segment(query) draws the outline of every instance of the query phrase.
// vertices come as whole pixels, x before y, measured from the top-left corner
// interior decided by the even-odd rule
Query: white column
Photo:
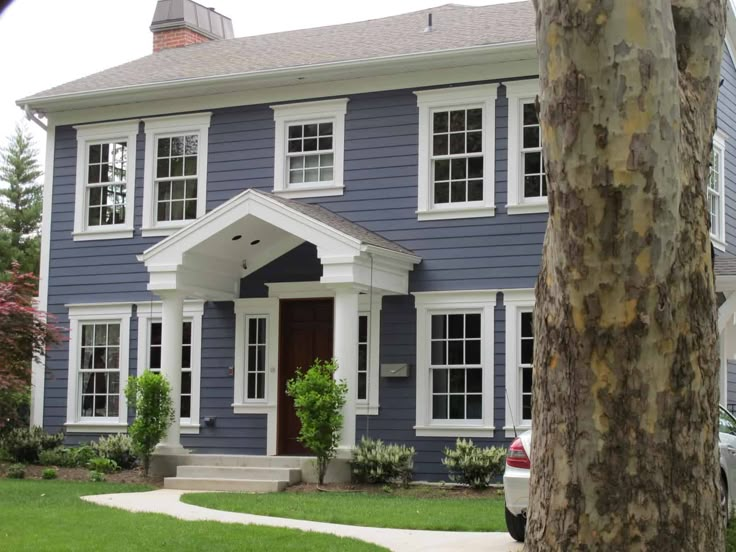
[[[183,296],[176,292],[161,294],[162,302],[162,334],[161,357],[161,372],[170,384],[171,396],[175,414],[174,419],[168,430],[166,437],[157,447],[157,454],[180,454],[185,452],[180,442],[180,415],[181,393],[182,341],[183,313]]]
[[[357,370],[358,362],[358,311],[359,295],[358,290],[349,286],[345,287],[340,286],[336,290],[334,305],[334,356],[338,363],[338,368],[335,375],[336,379],[345,381],[348,388],[346,402],[343,411],[343,426],[340,438],[338,456],[345,457],[355,445],[356,435]]]

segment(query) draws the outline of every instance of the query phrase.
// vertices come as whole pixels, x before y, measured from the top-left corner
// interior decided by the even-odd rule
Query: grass
[[[138,514],[95,505],[79,500],[83,495],[150,490],[144,486],[101,483],[85,483],[58,481],[17,480],[0,480],[0,549],[17,552],[68,551],[86,550],[105,551],[137,551],[162,550],[191,551],[211,550],[224,551],[316,551],[335,550],[356,552],[385,550],[367,543],[332,536],[286,529],[205,522],[184,521],[158,514]]]
[[[375,527],[455,531],[506,531],[503,496],[485,496],[481,498],[422,498],[415,496],[399,496],[388,494],[331,492],[303,493],[288,492],[264,494],[218,493],[185,494],[182,498],[185,503],[221,510],[296,519]]]

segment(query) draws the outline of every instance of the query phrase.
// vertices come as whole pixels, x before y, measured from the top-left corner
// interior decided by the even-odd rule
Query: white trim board
[[[521,432],[531,428],[531,422],[521,420],[521,405],[519,399],[521,384],[518,371],[519,350],[518,345],[519,336],[518,325],[519,314],[524,311],[533,310],[535,302],[534,288],[522,289],[503,290],[503,301],[505,309],[505,387],[507,399],[505,403],[505,419],[504,428],[506,437],[513,437],[517,432]]]

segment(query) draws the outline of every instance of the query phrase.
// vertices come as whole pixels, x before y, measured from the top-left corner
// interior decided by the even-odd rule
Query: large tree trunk
[[[532,472],[527,551],[722,551],[723,533],[719,515],[717,442],[718,390],[714,284],[706,203],[706,192],[725,20],[724,0],[535,0],[540,61],[540,113],[548,178],[550,213],[536,292]]]

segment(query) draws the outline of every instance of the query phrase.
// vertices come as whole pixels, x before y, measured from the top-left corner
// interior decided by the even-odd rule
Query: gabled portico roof
[[[372,285],[385,293],[408,293],[408,273],[421,259],[409,250],[318,205],[306,204],[250,188],[145,251],[139,258],[146,266],[150,274],[149,289],[155,292],[180,291],[190,296],[218,299],[238,297],[239,280],[304,242],[315,244],[323,269],[322,282],[334,284]]]

